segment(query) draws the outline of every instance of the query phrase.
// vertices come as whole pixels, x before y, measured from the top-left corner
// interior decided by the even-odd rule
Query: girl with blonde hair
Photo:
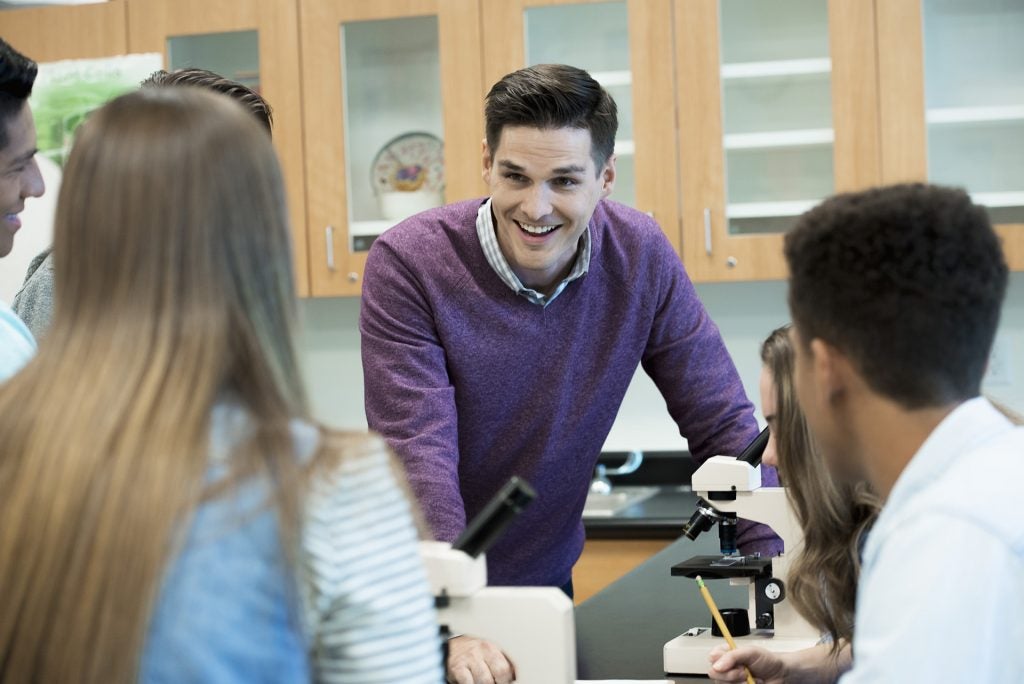
[[[55,225],[56,306],[53,325],[26,369],[0,388],[0,479],[4,494],[0,499],[0,581],[6,606],[0,614],[1,681],[149,682],[440,681],[442,674],[434,608],[417,550],[411,507],[385,449],[377,438],[328,431],[310,418],[294,346],[296,311],[289,232],[280,170],[266,131],[228,97],[189,88],[145,89],[119,98],[97,111],[81,129],[63,177]]]
[[[761,403],[771,436],[761,462],[777,467],[804,537],[803,546],[792,563],[786,594],[806,620],[828,635],[824,643],[807,650],[780,654],[757,648],[744,647],[727,655],[722,651],[712,652],[714,666],[708,675],[719,681],[745,681],[745,672],[738,664],[746,664],[757,678],[766,682],[833,681],[850,666],[857,583],[860,570],[860,553],[867,531],[877,516],[881,504],[865,483],[840,482],[830,475],[827,464],[817,449],[797,400],[794,384],[794,355],[789,326],[784,326],[772,332],[762,345]]]

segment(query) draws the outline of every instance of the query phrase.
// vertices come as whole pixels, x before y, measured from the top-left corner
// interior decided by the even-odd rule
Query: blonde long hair
[[[865,484],[840,482],[833,478],[818,451],[797,401],[794,385],[794,355],[787,325],[772,332],[762,345],[761,356],[775,383],[776,423],[775,433],[780,473],[804,535],[804,546],[792,563],[787,592],[797,609],[811,624],[830,633],[833,638],[833,648],[838,649],[841,639],[849,641],[853,633],[857,582],[860,570],[860,547],[862,538],[877,516],[881,503]]]
[[[165,566],[173,556],[179,533],[203,498],[216,495],[205,489],[211,408],[222,396],[236,396],[253,418],[255,437],[236,451],[233,483],[255,474],[273,477],[284,537],[297,536],[303,474],[294,459],[287,423],[308,416],[292,337],[296,316],[289,236],[281,174],[266,131],[229,98],[188,88],[146,89],[120,97],[95,113],[82,128],[69,160],[60,192],[55,230],[56,317],[34,360],[0,390],[1,488],[0,584],[5,605],[0,614],[0,676],[3,681],[129,682],[135,678],[149,620]]]

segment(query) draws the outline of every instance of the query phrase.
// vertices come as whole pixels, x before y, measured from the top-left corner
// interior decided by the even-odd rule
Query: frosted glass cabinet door
[[[1016,0],[923,0],[924,77],[927,131],[928,178],[934,182],[966,187],[976,201],[987,206],[994,224],[1024,224],[1024,39],[1024,2]]]
[[[873,84],[873,3],[838,0],[678,0],[675,6],[678,92],[683,178],[684,229],[687,265],[699,280],[743,280],[784,277],[781,238],[802,213],[839,189],[849,189],[873,179],[858,177],[858,160],[848,154],[855,149],[874,151],[872,97],[864,101],[862,86]]]
[[[883,154],[883,175],[885,183],[926,180],[965,188],[977,202],[986,206],[1000,236],[1010,268],[1024,271],[1024,41],[1024,3],[1020,0],[889,0],[878,4],[878,43]]]
[[[367,252],[377,236],[410,215],[449,202],[482,195],[480,142],[483,138],[479,11],[477,0],[299,0],[303,39],[304,126],[308,190],[311,285],[315,296],[359,295]]]
[[[526,66],[547,63],[569,64],[588,71],[616,101],[619,124],[615,144],[616,183],[610,197],[654,216],[677,251],[681,249],[675,146],[676,140],[673,95],[674,82],[671,60],[671,0],[481,0],[484,37],[485,79],[487,89],[504,75]]]

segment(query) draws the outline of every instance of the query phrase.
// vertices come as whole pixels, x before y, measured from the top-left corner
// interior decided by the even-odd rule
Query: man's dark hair
[[[575,128],[588,130],[591,136],[591,153],[599,173],[613,153],[617,126],[617,109],[614,100],[587,72],[572,66],[552,64],[545,64],[525,68],[506,75],[492,87],[486,98],[485,113],[487,143],[492,156],[498,147],[504,126],[523,126],[544,129]]]
[[[253,89],[207,70],[196,68],[184,68],[169,72],[164,70],[156,71],[141,83],[143,87],[191,86],[209,89],[230,96],[249,110],[266,129],[268,133],[272,133],[272,109],[263,97]]]
[[[847,354],[872,389],[909,409],[940,406],[978,396],[997,326],[1009,274],[1000,243],[983,208],[974,204],[964,190],[925,184],[905,184],[834,196],[803,215],[785,240],[785,254],[790,270],[789,306],[804,345],[818,337]]]
[[[7,129],[9,121],[18,114],[31,94],[37,72],[37,66],[35,62],[21,54],[0,37],[0,149],[5,148],[9,142]]]

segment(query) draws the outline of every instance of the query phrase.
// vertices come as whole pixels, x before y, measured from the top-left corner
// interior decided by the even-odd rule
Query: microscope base
[[[709,628],[698,636],[682,635],[666,643],[663,650],[664,668],[665,673],[687,675],[692,674],[705,675],[710,667],[709,652],[718,645],[726,645],[724,638],[711,636]],[[734,638],[737,646],[757,646],[776,652],[789,652],[811,647],[818,643],[819,639],[811,637],[775,637],[771,630],[754,630],[750,635]]]

